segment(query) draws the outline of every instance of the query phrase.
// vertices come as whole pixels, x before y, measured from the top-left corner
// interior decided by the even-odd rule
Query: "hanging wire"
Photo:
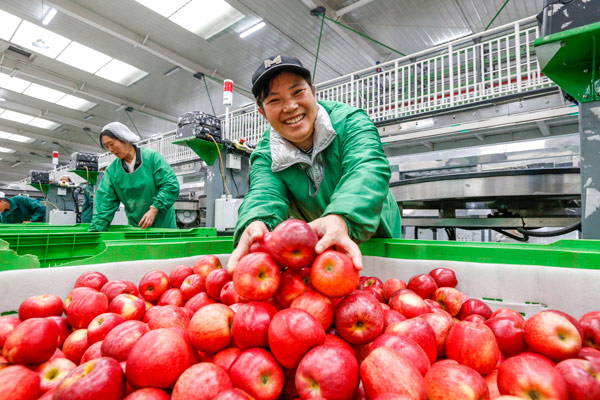
[[[206,80],[207,79],[203,79],[205,86],[209,101],[214,115],[216,116],[216,114],[212,101],[208,87]]]
[[[133,126],[137,133],[140,138],[142,138],[142,136],[139,131],[133,120],[130,115],[129,110],[128,112],[126,108],[125,110],[126,114],[128,117]]]
[[[359,35],[364,38],[380,45],[387,49],[399,54],[403,56],[406,56],[406,54],[401,52],[374,39],[356,30],[337,21],[328,17],[322,13],[316,12],[317,15],[319,15],[323,16],[323,18],[335,23],[346,29],[351,31]]]
[[[504,4],[501,7],[496,14],[492,19],[489,24],[485,27],[484,31],[488,30],[488,29],[493,23],[498,16],[505,7],[510,0],[506,0]]]
[[[323,29],[324,25],[325,17],[326,16],[322,15],[322,19],[319,37],[314,66],[313,74],[312,78],[313,82],[314,82],[316,74],[316,70],[317,66],[319,53],[322,36]]]

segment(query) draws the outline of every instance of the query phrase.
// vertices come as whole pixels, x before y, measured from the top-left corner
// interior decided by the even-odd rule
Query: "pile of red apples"
[[[251,246],[251,253],[242,258],[231,275],[214,255],[201,256],[193,266],[179,265],[168,274],[157,269],[142,276],[138,285],[128,281],[110,280],[99,271],[81,274],[65,300],[51,293],[30,297],[21,303],[17,315],[0,316],[0,400],[97,400],[236,400],[315,399],[338,400],[367,399],[373,400],[600,399],[600,311],[584,314],[579,320],[556,310],[543,311],[525,320],[520,313],[503,307],[493,312],[483,301],[469,297],[455,288],[458,283],[454,271],[442,267],[404,281],[394,278],[382,281],[376,277],[361,277],[348,256],[331,248],[317,256],[314,251],[318,238],[306,223],[288,219]]]

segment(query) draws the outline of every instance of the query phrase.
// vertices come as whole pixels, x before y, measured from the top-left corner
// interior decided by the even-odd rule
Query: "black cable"
[[[456,241],[456,229],[453,227],[446,227],[444,229],[450,241]]]
[[[536,232],[532,230],[521,227],[517,228],[517,231],[521,233],[525,236],[526,235],[534,237],[550,237],[557,236],[572,232],[576,229],[581,230],[581,221],[576,223],[569,226],[552,231],[548,232]],[[535,228],[538,229],[540,228]]]
[[[515,240],[522,242],[527,242],[529,239],[529,234],[525,233],[520,232],[524,235],[521,237],[517,236],[498,228],[491,228],[491,229],[508,237]]]

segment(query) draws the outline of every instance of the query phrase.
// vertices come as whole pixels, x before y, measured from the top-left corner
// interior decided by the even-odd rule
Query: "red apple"
[[[451,287],[440,287],[436,289],[432,295],[432,299],[439,303],[444,310],[448,312],[452,316],[456,316],[459,312],[462,306],[463,302],[464,295],[459,291]]]
[[[384,321],[384,331],[391,325],[398,322],[404,321],[407,319],[404,315],[399,312],[395,310],[389,309],[391,310],[385,310],[383,311]]]
[[[40,391],[43,393],[56,388],[62,380],[69,372],[77,367],[77,365],[71,361],[65,358],[55,358],[44,363],[36,368],[36,372],[40,374]]]
[[[407,285],[408,289],[414,292],[424,299],[430,299],[433,293],[438,287],[433,277],[429,275],[425,274],[419,274],[421,275],[416,275],[410,278]]]
[[[221,392],[232,388],[231,380],[227,373],[223,368],[211,363],[204,362],[192,366],[181,374],[174,387],[171,398],[173,400],[186,400],[190,399],[205,400],[211,400]]]
[[[214,255],[202,255],[194,264],[193,269],[193,273],[203,276],[205,279],[209,274],[210,272],[216,269],[221,269],[222,265],[218,257]]]
[[[450,331],[446,340],[445,348],[447,357],[474,369],[482,375],[487,374],[494,370],[498,362],[500,355],[500,351],[494,335],[490,328],[483,324],[462,321],[455,324]]]
[[[183,372],[196,361],[196,357],[185,332],[178,328],[165,328],[149,331],[136,342],[128,355],[126,371],[127,380],[134,388],[155,387],[168,389],[172,387]]]
[[[307,223],[303,221],[295,219],[290,219],[281,223],[268,235],[263,236],[260,245],[282,268],[299,269],[310,266],[316,255],[315,251],[315,247],[318,241],[317,235]]]
[[[220,293],[224,285],[228,282],[232,280],[231,276],[226,269],[217,269],[210,272],[206,279],[205,285],[207,294],[216,301],[220,301]]]
[[[336,328],[341,336],[347,341],[352,344],[364,344],[372,341],[383,332],[384,324],[383,312],[377,301],[371,296],[363,294],[351,294],[343,299],[336,309],[334,319]]]
[[[500,396],[500,393],[497,384],[497,379],[498,371],[497,369],[484,376],[488,389],[489,393],[489,398],[491,399],[495,399]]]
[[[433,277],[438,287],[449,287],[453,288],[457,286],[458,282],[454,271],[450,269],[446,268],[437,268],[429,272],[429,275]]]
[[[130,393],[124,400],[170,400],[171,396],[165,391],[161,389],[155,388],[143,388]]]
[[[278,398],[282,391],[284,383],[284,377],[282,369],[269,352],[260,348],[252,348],[241,353],[230,367],[229,373],[233,386],[243,390],[257,400],[274,400]]]
[[[222,350],[214,355],[212,362],[217,365],[221,366],[224,370],[228,371],[231,366],[235,360],[242,352],[241,348],[235,347],[229,347],[223,350]]]
[[[518,312],[514,310],[506,308],[500,308],[496,310],[495,310],[490,317],[490,319],[493,318],[497,317],[512,316],[518,318],[523,324],[524,326],[525,321],[524,317]]]
[[[427,400],[452,400],[456,399],[467,400],[472,400],[489,399],[489,391],[485,380],[478,372],[471,368],[463,365],[444,364],[433,366],[425,376],[425,384],[427,388]]]
[[[91,272],[86,272],[79,276],[75,283],[74,287],[89,287],[94,289],[100,291],[102,288],[108,281],[107,277],[103,274],[97,271],[89,271]]]
[[[184,330],[188,329],[190,319],[184,309],[173,305],[167,305],[165,306],[156,306],[152,308],[153,312],[151,313],[146,313],[149,315],[148,322],[148,327],[152,330],[162,328],[180,328]]]
[[[595,359],[600,359],[600,350],[590,347],[582,347],[578,355],[578,359],[579,358],[585,359],[589,361],[593,361]]]
[[[333,250],[327,250],[317,256],[314,261],[311,268],[311,282],[316,290],[329,297],[339,297],[347,295],[357,288],[360,277],[359,272],[354,266],[351,258],[344,254]]]
[[[137,286],[133,282],[120,280],[114,280],[108,282],[104,285],[100,291],[106,295],[109,301],[111,301],[120,294],[130,294],[136,296],[140,295]]]
[[[275,295],[279,285],[281,274],[278,266],[267,253],[251,253],[241,258],[233,274],[233,283],[235,291],[244,298],[250,300],[266,300]]]
[[[12,366],[8,366],[4,368],[0,368],[0,397],[4,400],[33,400],[37,399],[40,391],[40,378],[38,374],[20,365],[16,365]]]
[[[304,355],[298,366],[295,376],[295,386],[301,398],[310,398],[321,397],[330,400],[342,400],[351,399],[355,393],[358,385],[359,377],[359,366],[357,361],[352,352],[340,346],[332,345],[322,345],[314,348]]]
[[[377,348],[382,347],[388,347],[396,350],[410,361],[413,366],[418,369],[421,375],[425,376],[430,367],[430,362],[428,357],[424,350],[413,340],[409,338],[394,334],[384,333],[372,342],[369,348],[369,352],[371,352]]]
[[[188,330],[191,342],[196,349],[204,352],[215,353],[231,345],[233,341],[232,326],[235,313],[227,305],[217,303],[210,304],[199,309],[194,315],[188,326]]]
[[[79,366],[71,371],[62,381],[57,387],[54,392],[53,399],[60,400],[64,399],[75,400],[121,400],[125,395],[125,390],[126,386],[124,373],[121,367],[117,361],[106,357],[92,360]]]
[[[435,333],[432,327],[424,319],[414,318],[415,319],[410,319],[390,325],[386,330],[385,333],[390,333],[410,338],[420,345],[427,355],[430,362],[431,363],[435,362],[437,355],[437,343]]]
[[[442,309],[441,305],[437,302],[431,299],[424,299],[424,301],[428,307],[429,308],[429,312],[435,312],[434,308],[435,309]]]
[[[315,317],[322,325],[325,330],[329,328],[333,322],[334,312],[332,304],[330,299],[318,292],[314,291],[310,291],[302,294],[294,299],[289,308],[297,308],[305,310]]]
[[[407,289],[396,291],[390,300],[390,305],[391,309],[396,310],[408,318],[413,318],[425,313],[429,312],[429,309],[420,296],[411,290]]]
[[[85,352],[89,346],[87,339],[87,329],[79,329],[72,332],[66,339],[62,347],[62,350],[66,357],[67,358],[76,364],[79,364],[82,357]]]
[[[582,342],[581,337],[577,329],[566,317],[551,311],[544,311],[530,317],[525,324],[525,339],[528,345],[533,351],[543,355],[557,362],[569,358],[573,358],[578,354],[582,347]]]
[[[236,388],[234,388],[222,392],[217,396],[212,399],[215,400],[254,400],[251,396],[244,391],[240,389]]]
[[[211,299],[206,292],[202,292],[197,294],[188,300],[185,304],[184,308],[188,309],[194,312],[194,313],[203,307],[209,304],[213,304],[214,300]]]
[[[167,305],[171,305],[181,307],[184,305],[184,300],[183,295],[181,290],[177,288],[169,288],[161,295],[158,301],[157,305],[162,306]]]
[[[408,396],[412,400],[426,400],[426,389],[423,377],[419,371],[412,365],[410,361],[395,350],[388,347],[380,347],[370,353],[360,366],[360,373],[367,398],[374,399],[378,396],[387,393],[394,393]]]
[[[103,341],[100,341],[90,345],[84,353],[81,358],[80,364],[83,364],[89,361],[101,358],[102,356],[101,350],[102,342]]]
[[[181,285],[185,278],[193,274],[193,268],[184,264],[180,264],[171,271],[169,275],[169,283],[170,287],[176,288],[180,288]]]
[[[64,306],[62,300],[59,296],[52,294],[44,295],[32,296],[24,300],[19,307],[19,319],[23,321],[30,318],[43,318],[51,316],[62,316]]]
[[[74,329],[86,328],[96,316],[107,311],[109,302],[107,296],[103,293],[87,287],[81,287],[74,290],[70,296],[70,302],[66,309],[67,321]]]
[[[323,344],[325,340],[325,332],[319,321],[307,312],[300,309],[291,308],[280,311],[274,315],[268,328],[268,340],[269,346],[273,355],[282,366],[286,368],[295,368],[298,364],[303,356],[312,348]]]
[[[58,346],[59,348],[63,346],[63,344],[66,339],[71,333],[71,329],[65,317],[55,316],[45,318],[53,322],[57,325],[59,331]]]
[[[584,336],[584,345],[597,349],[600,349],[600,313],[587,313],[580,318],[579,322],[583,330]]]
[[[138,340],[146,333],[150,330],[147,324],[136,320],[129,321],[126,321],[117,326],[106,335],[101,346],[101,352],[103,356],[111,357],[120,362],[126,361],[130,351]]]
[[[402,395],[394,393],[385,393],[376,397],[374,400],[411,400],[411,398],[405,395]]]
[[[289,307],[292,301],[301,294],[312,289],[312,286],[310,282],[310,268],[306,267],[298,270],[286,270],[282,273],[279,287],[275,296],[276,300],[284,307]]]
[[[3,355],[11,364],[26,364],[41,363],[47,361],[55,352],[57,348],[59,331],[57,325],[52,321],[42,318],[30,318],[16,326],[8,336],[4,344],[3,351]]]
[[[154,270],[147,273],[143,276],[139,284],[139,292],[142,297],[147,301],[154,302],[158,300],[163,293],[167,290],[169,286],[169,282],[168,277],[163,271],[158,270]]]
[[[430,326],[434,332],[437,346],[437,356],[441,357],[445,355],[445,345],[447,337],[454,323],[454,321],[450,315],[446,311],[441,310],[441,312],[435,313],[428,313],[420,315],[418,318],[425,320]]]
[[[489,306],[482,301],[474,298],[470,298],[464,302],[457,317],[461,320],[464,320],[468,316],[474,314],[481,315],[485,319],[489,319],[492,313],[492,311]]]
[[[584,332],[582,327],[578,321],[578,320],[571,316],[571,315],[559,310],[544,310],[547,311],[553,312],[565,317],[566,318],[573,324],[580,334],[582,342],[583,344],[584,340]]]
[[[501,316],[488,319],[485,323],[492,331],[496,338],[500,350],[505,357],[511,357],[526,351],[527,347],[524,328],[525,322],[513,316],[509,316],[509,314],[502,314],[507,316]]]
[[[385,281],[383,286],[383,290],[384,298],[388,301],[396,291],[404,289],[407,289],[407,286],[405,282],[399,279],[395,278],[390,278]]]
[[[225,283],[222,289],[220,295],[220,300],[222,304],[228,305],[232,305],[238,303],[243,300],[235,290],[234,285],[232,281]]]
[[[205,284],[206,278],[202,275],[196,274],[192,274],[185,278],[181,285],[180,289],[183,296],[183,300],[187,301],[197,294],[205,291]]]
[[[22,322],[16,317],[11,315],[7,315],[5,316],[0,316],[0,351],[3,346],[6,339],[10,333],[14,330],[16,326]]]
[[[560,373],[549,360],[544,357],[535,354],[527,353],[523,353],[513,357],[509,358],[502,363],[498,370],[497,382],[500,393],[504,395],[514,395],[520,398],[533,399],[546,399],[569,400],[567,385]]]
[[[383,283],[379,278],[373,276],[371,277],[366,277],[366,279],[360,281],[359,285],[359,289],[365,289],[371,286],[373,286],[378,287],[382,289],[384,288],[384,284]]]
[[[118,314],[127,320],[141,320],[146,312],[146,306],[144,300],[134,295],[122,293],[118,295],[111,300],[108,308],[108,312]]]
[[[233,340],[240,349],[246,349],[254,347],[268,347],[268,331],[269,325],[273,317],[277,312],[274,306],[265,302],[250,302],[241,305],[233,318],[232,329]]]
[[[121,315],[113,313],[103,313],[94,318],[90,323],[87,328],[87,333],[88,343],[91,344],[95,343],[104,339],[104,338],[113,328],[122,323],[126,321]]]
[[[560,373],[566,382],[571,399],[580,400],[587,400],[600,399],[600,362],[593,363],[587,360],[577,359],[568,359],[560,362],[555,367]]]
[[[377,286],[371,285],[372,286],[368,286],[364,289],[359,290],[367,294],[374,296],[378,302],[383,303],[384,301],[383,293],[383,289]]]

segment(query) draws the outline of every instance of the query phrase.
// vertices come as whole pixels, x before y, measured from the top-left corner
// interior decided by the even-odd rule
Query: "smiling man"
[[[357,244],[373,237],[401,238],[400,210],[389,190],[390,167],[382,147],[377,129],[364,110],[331,101],[317,101],[309,72],[297,58],[278,55],[263,61],[252,77],[252,90],[261,113],[272,126],[266,130],[251,157],[250,188],[239,210],[234,240],[237,246],[228,263],[228,269],[233,270],[241,257],[248,253],[250,244],[291,216],[308,222],[320,238],[315,250],[320,253],[332,246],[350,255],[358,269],[362,268],[361,255]]]

